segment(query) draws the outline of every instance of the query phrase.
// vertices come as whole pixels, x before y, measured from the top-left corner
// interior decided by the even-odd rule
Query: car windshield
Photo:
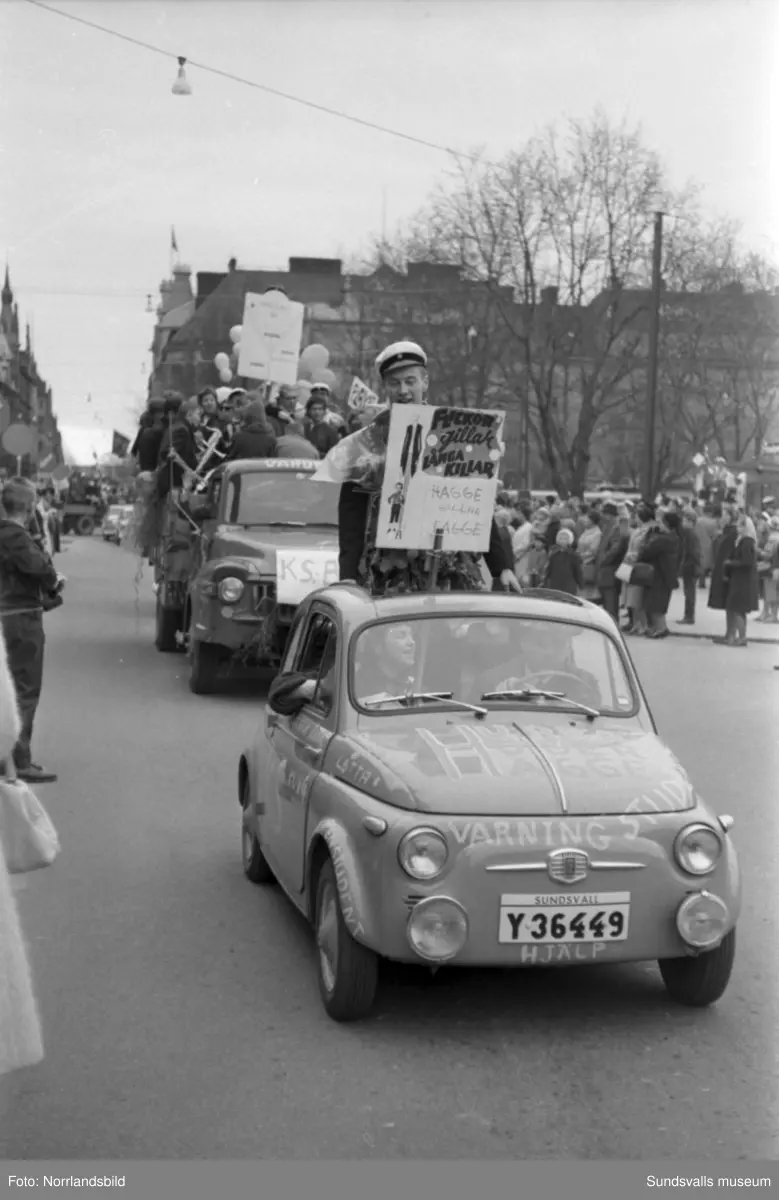
[[[231,476],[227,485],[225,519],[229,524],[248,525],[289,524],[296,525],[320,525],[337,526],[339,489],[331,483],[311,481],[309,471],[269,471],[242,472]]]
[[[453,708],[468,704],[490,708],[507,707],[580,708],[584,705],[595,714],[631,714],[636,710],[637,699],[627,666],[615,641],[600,630],[571,622],[533,617],[498,616],[487,619],[424,617],[368,625],[355,635],[351,660],[351,691],[357,706],[370,712],[402,712],[414,707],[435,704]]]

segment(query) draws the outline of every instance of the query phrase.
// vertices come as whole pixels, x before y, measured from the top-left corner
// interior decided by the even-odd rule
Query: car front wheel
[[[377,988],[378,972],[378,960],[376,954],[355,940],[348,931],[342,913],[333,864],[329,858],[321,868],[317,884],[315,927],[317,946],[317,963],[319,987],[325,1010],[332,1019],[339,1022],[355,1021],[367,1016],[373,1007]]]
[[[275,883],[275,877],[266,860],[255,832],[249,823],[251,795],[248,778],[244,783],[242,793],[242,822],[241,833],[243,870],[248,880],[256,885]]]
[[[706,1007],[720,1000],[728,985],[734,964],[736,940],[736,934],[734,929],[728,933],[719,946],[710,951],[705,951],[694,957],[660,960],[659,968],[668,993],[678,1003],[692,1007]]]

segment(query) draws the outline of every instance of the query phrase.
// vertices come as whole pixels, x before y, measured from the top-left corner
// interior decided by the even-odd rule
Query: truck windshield
[[[233,476],[228,482],[224,517],[228,523],[240,525],[297,524],[338,526],[338,486],[325,482],[312,482],[308,472],[255,471]]]

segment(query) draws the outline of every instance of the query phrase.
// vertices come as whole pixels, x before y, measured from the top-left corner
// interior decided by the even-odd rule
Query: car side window
[[[289,672],[298,669],[295,665],[303,635],[307,628],[307,620],[303,612],[299,612],[293,620],[284,654],[279,669],[280,674]]]
[[[315,612],[310,619],[295,670],[308,674],[317,680],[317,686],[312,702],[313,706],[324,711],[330,711],[332,704],[337,655],[337,631],[333,620],[324,613]]]

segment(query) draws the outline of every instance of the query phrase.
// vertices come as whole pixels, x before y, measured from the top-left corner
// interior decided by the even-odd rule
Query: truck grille
[[[278,621],[285,624],[291,622],[296,610],[296,606],[287,604],[281,605],[276,605],[276,585],[272,582],[260,582],[256,587],[256,595],[255,610],[264,615],[273,611]]]

